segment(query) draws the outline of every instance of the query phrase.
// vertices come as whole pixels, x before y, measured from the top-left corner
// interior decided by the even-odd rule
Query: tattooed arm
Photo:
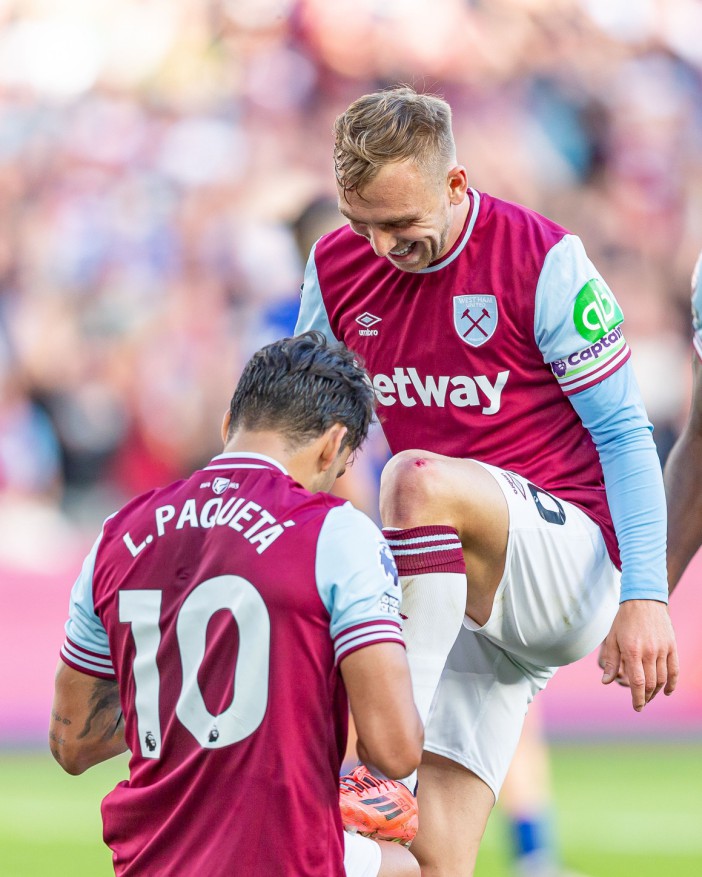
[[[99,678],[79,672],[67,666],[63,661],[59,660],[55,680],[55,690],[49,732],[50,749],[55,759],[68,773],[76,775],[97,764],[125,751],[124,726],[117,682]]]

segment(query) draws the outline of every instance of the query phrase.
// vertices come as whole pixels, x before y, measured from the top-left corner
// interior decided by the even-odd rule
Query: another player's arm
[[[387,642],[376,644],[357,650],[343,659],[340,666],[358,736],[357,751],[362,761],[377,768],[388,777],[396,779],[410,775],[420,764],[423,742],[423,727],[413,699],[409,668],[404,648],[398,643]]]
[[[668,512],[668,552],[667,556],[669,588],[671,593],[677,585],[686,568],[702,543],[702,456],[702,363],[696,354],[693,369],[694,376],[692,405],[689,420],[670,453],[664,471],[664,479]]]
[[[82,673],[66,665],[63,661],[59,660],[55,680],[55,688],[49,732],[50,749],[55,759],[67,773],[76,775],[99,763],[124,752],[127,748],[124,737],[124,725],[117,682]]]

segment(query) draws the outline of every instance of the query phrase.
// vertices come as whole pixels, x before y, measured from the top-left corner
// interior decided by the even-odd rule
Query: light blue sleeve
[[[358,648],[378,642],[391,641],[403,644],[400,615],[402,594],[395,564],[392,554],[381,532],[370,519],[347,502],[329,511],[320,532],[317,550],[316,577],[319,595],[330,616],[330,632],[334,642],[337,661]]]
[[[107,634],[100,620],[95,613],[93,599],[93,579],[96,556],[102,537],[102,531],[84,562],[80,573],[73,586],[70,597],[69,610],[69,616],[65,626],[65,632],[68,639],[77,646],[84,650],[108,656],[110,653]]]
[[[581,241],[576,236],[567,235],[547,253],[537,286],[535,308],[535,338],[543,356],[595,443],[603,471],[607,497],[619,545],[622,564],[621,600],[652,599],[668,602],[666,564],[666,507],[660,463],[652,437],[652,427],[647,417],[629,359],[630,352],[622,331],[623,314],[612,292],[587,256]]]
[[[666,505],[660,463],[652,437],[652,427],[647,417],[631,365],[628,361],[615,373],[596,385],[570,397],[570,401],[594,440],[603,470],[608,501],[619,544],[622,563],[621,600],[652,599],[668,603],[666,562]]]
[[[545,362],[549,364],[564,393],[570,395],[593,385],[615,371],[628,357],[630,352],[622,331],[623,314],[613,294],[588,257],[580,239],[572,235],[565,235],[549,252],[545,258],[536,289],[534,330],[535,338]]]
[[[295,336],[309,330],[317,330],[323,333],[330,343],[337,341],[331,329],[326,309],[323,300],[316,267],[315,258],[316,243],[310,253],[306,266],[302,290],[299,316],[295,328]]]

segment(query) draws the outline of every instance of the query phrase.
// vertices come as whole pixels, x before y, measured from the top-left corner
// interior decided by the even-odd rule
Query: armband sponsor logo
[[[589,342],[595,342],[624,320],[623,314],[611,291],[601,279],[595,278],[588,281],[579,292],[574,302],[573,315],[574,324],[579,334]]]
[[[573,353],[565,359],[557,360],[551,363],[551,370],[557,378],[562,378],[573,371],[588,364],[592,360],[596,360],[603,355],[610,356],[617,352],[625,343],[623,336],[622,325],[618,326],[593,344],[580,351]]]
[[[397,366],[391,375],[379,373],[373,377],[373,384],[379,403],[385,406],[391,406],[398,403],[405,407],[419,406],[445,408],[447,404],[458,408],[479,407],[482,414],[493,415],[500,410],[502,393],[510,374],[509,370],[500,371],[493,380],[485,375],[470,376],[458,375],[454,376],[444,375],[439,376],[427,375],[423,377],[413,368],[405,368]]]

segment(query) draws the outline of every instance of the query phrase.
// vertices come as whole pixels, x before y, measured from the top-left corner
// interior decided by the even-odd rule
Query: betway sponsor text
[[[479,406],[483,414],[492,415],[500,410],[501,394],[509,376],[509,370],[500,371],[492,382],[486,375],[468,376],[438,376],[428,375],[421,377],[415,368],[395,367],[392,375],[376,374],[373,378],[373,384],[379,403],[390,407],[398,402],[405,407],[413,407],[418,404],[428,407],[444,407],[448,404],[458,407]]]

